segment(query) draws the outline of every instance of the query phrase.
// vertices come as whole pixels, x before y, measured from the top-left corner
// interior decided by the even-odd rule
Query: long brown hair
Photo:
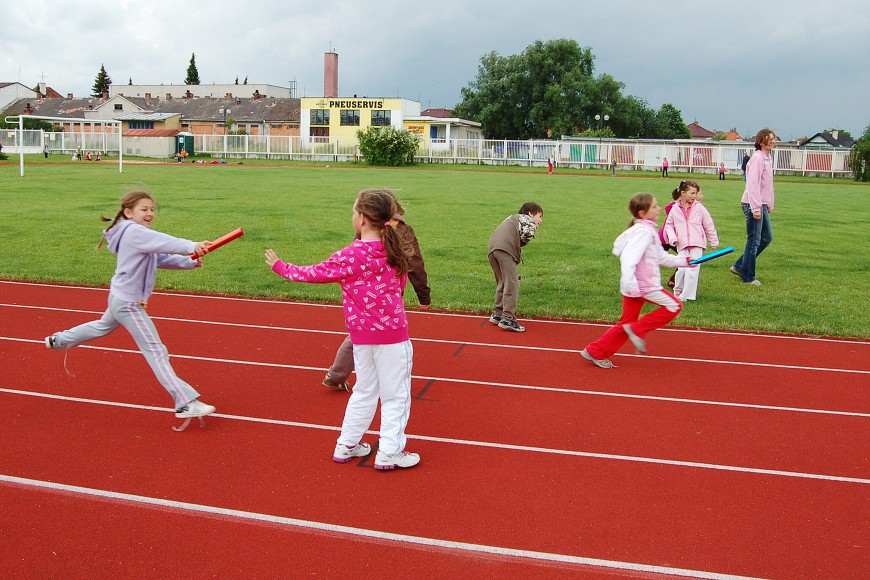
[[[654,199],[655,199],[653,195],[649,193],[636,193],[631,199],[629,203],[629,210],[633,217],[629,223],[629,227],[633,226],[637,220],[641,219],[638,214],[642,211],[648,211],[652,205]]]
[[[120,203],[120,209],[116,214],[114,218],[108,218],[104,216],[100,217],[101,221],[112,223],[106,228],[106,232],[116,225],[119,221],[128,219],[123,210],[128,209],[132,210],[142,199],[147,199],[156,204],[153,197],[145,191],[131,191],[123,196]],[[104,242],[105,238],[101,236],[100,240],[96,248],[98,250]]]
[[[387,263],[396,269],[399,276],[405,275],[409,270],[409,260],[413,254],[413,250],[410,245],[396,230],[391,221],[393,216],[400,213],[397,201],[392,191],[381,189],[366,189],[359,192],[356,202],[356,210],[365,217],[371,224],[377,228],[383,242],[387,256]]]

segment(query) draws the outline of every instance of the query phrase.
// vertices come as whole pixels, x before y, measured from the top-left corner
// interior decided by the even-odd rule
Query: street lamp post
[[[600,160],[601,136],[603,131],[603,127],[604,123],[610,119],[609,115],[605,114],[596,114],[594,118],[598,122],[599,128],[599,160]]]
[[[224,152],[223,157],[226,158],[227,148],[227,127],[226,122],[228,113],[231,113],[231,109],[222,106],[221,111],[223,115],[223,137],[224,135],[223,144],[223,148]]]

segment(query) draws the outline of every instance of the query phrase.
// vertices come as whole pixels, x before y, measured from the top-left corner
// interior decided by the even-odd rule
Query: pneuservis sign
[[[342,109],[384,109],[384,101],[371,99],[367,100],[363,99],[364,100],[328,100],[328,108],[333,109],[333,108]]]

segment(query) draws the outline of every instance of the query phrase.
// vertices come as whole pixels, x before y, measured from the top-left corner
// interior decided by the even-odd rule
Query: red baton
[[[244,235],[242,228],[238,228],[215,240],[206,248],[206,254],[211,252],[228,243]],[[195,254],[190,254],[190,258],[196,260],[199,256]]]

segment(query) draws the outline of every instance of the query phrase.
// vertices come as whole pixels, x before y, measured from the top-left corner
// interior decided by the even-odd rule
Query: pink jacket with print
[[[660,265],[671,267],[688,267],[689,257],[680,257],[669,254],[662,248],[657,234],[656,223],[650,220],[640,220],[620,235],[614,242],[613,253],[620,257],[621,269],[620,292],[627,297],[639,297],[657,290],[662,290]]]
[[[690,247],[707,248],[707,242],[714,247],[719,245],[718,235],[710,213],[700,202],[696,201],[686,210],[678,201],[668,214],[664,228],[664,235],[666,243],[680,250]]]
[[[352,344],[395,344],[409,339],[408,326],[402,295],[408,276],[398,277],[394,268],[388,264],[383,243],[379,240],[356,240],[349,246],[335,253],[322,263],[309,266],[299,266],[278,260],[272,267],[274,272],[293,281],[311,283],[340,283],[346,324]]]

